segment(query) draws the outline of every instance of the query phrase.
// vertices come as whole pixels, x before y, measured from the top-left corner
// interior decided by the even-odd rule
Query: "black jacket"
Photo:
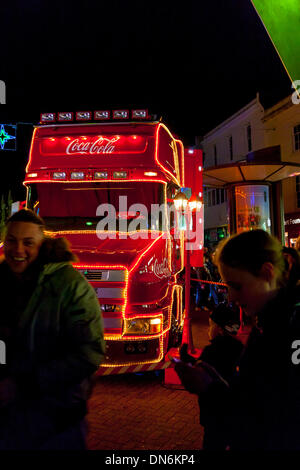
[[[280,290],[276,298],[269,302],[257,317],[257,324],[251,332],[239,365],[239,372],[231,381],[229,392],[225,398],[224,419],[227,423],[228,435],[231,450],[300,450],[300,364],[293,364],[292,357],[294,353],[293,344],[296,340],[300,340],[300,287]]]

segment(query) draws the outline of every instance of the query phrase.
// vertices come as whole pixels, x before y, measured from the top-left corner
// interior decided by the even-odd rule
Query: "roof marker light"
[[[52,176],[54,180],[55,179],[66,179],[66,172],[54,172]]]
[[[59,112],[58,115],[58,120],[59,122],[66,121],[72,121],[73,119],[73,112]]]
[[[42,123],[51,122],[55,122],[56,119],[55,114],[56,113],[42,113],[40,116],[40,122]]]
[[[113,113],[113,119],[128,119],[129,117],[129,111],[127,110],[114,110]]]
[[[80,111],[76,112],[76,120],[81,120],[79,121],[87,120],[91,120],[92,118],[92,113],[89,111]]]
[[[95,172],[94,174],[94,178],[97,179],[104,179],[108,177],[108,172]]]
[[[157,176],[157,172],[153,172],[149,171],[148,172],[144,172],[144,175],[147,176]]]
[[[188,152],[189,154],[193,154],[194,152],[194,150],[193,149],[189,149]]]
[[[127,178],[127,171],[117,171],[113,172],[113,178],[118,178],[116,179],[123,178]]]
[[[95,111],[94,114],[94,119],[97,120],[106,120],[110,118],[110,111]]]
[[[144,109],[138,109],[136,110],[132,110],[132,119],[147,119],[148,117],[148,110]]]
[[[84,179],[84,175],[85,176],[84,172],[71,172],[71,179]]]
[[[31,178],[37,177],[39,175],[36,173],[29,173],[27,176]]]

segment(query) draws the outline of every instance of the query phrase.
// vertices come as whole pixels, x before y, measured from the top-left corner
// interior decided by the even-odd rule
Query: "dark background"
[[[292,92],[291,83],[277,54],[250,0],[188,0],[184,1],[172,0],[87,0],[80,2],[62,1],[19,0],[1,7],[1,42],[0,79],[5,81],[7,90],[6,105],[0,106],[0,122],[21,123],[38,123],[40,112],[47,112],[145,107],[152,113],[162,116],[165,123],[188,145],[194,145],[196,135],[200,136],[255,98],[258,91],[263,105],[267,108]],[[0,194],[12,189],[14,199],[26,197],[21,187],[32,129],[29,124],[18,124],[18,152],[0,152],[2,163]]]

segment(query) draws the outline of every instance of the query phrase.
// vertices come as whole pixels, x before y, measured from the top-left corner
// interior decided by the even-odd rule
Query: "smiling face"
[[[229,302],[235,302],[249,315],[253,317],[257,314],[272,297],[276,295],[277,290],[276,286],[277,282],[273,265],[270,263],[264,263],[258,276],[256,276],[245,270],[237,268],[233,268],[221,263],[219,267],[223,281],[228,285],[228,298]]]
[[[37,257],[44,238],[44,236],[40,226],[34,223],[28,222],[21,222],[10,222],[7,227],[7,230],[4,242],[4,252],[6,261],[12,272],[16,274],[22,274]]]

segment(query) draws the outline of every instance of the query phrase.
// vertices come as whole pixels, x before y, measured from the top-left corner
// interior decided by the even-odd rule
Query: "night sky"
[[[194,145],[195,135],[202,135],[253,99],[259,90],[263,105],[268,107],[292,92],[290,81],[250,0],[182,1],[172,0],[85,0],[80,2],[66,1],[17,0],[1,12],[1,45],[0,80],[5,80],[7,92],[6,105],[0,106],[0,122],[38,122],[40,112],[147,107],[150,112],[163,117],[164,122],[188,145]],[[18,134],[18,152],[1,152],[6,171],[1,174],[1,194],[11,187],[16,198],[23,197],[18,188],[23,177],[32,127],[21,123]]]

